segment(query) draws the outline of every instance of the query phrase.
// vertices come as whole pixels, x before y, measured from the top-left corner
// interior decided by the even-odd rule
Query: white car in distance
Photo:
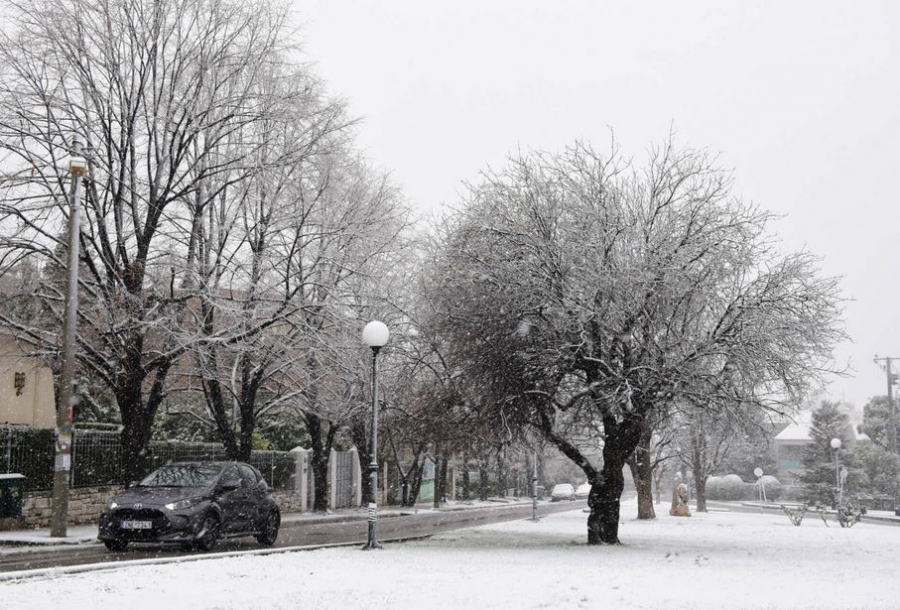
[[[575,498],[575,490],[572,484],[562,483],[554,486],[551,492],[551,501],[574,500]]]

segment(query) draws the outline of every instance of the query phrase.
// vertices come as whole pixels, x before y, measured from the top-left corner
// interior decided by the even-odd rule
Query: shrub
[[[764,488],[765,496],[768,501],[775,501],[781,496],[783,487],[776,477],[769,475],[762,476],[760,481]]]
[[[722,500],[723,486],[722,477],[716,476],[709,476],[706,481],[706,497],[710,500]]]
[[[722,495],[724,500],[731,501],[742,500],[745,494],[745,486],[743,481],[738,474],[729,474],[722,478]]]

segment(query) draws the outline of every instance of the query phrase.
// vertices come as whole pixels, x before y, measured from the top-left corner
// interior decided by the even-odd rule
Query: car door
[[[223,516],[222,533],[231,533],[246,530],[247,524],[246,509],[248,490],[244,485],[240,472],[236,465],[230,465],[224,471],[219,482],[220,492],[218,500]]]
[[[249,491],[247,498],[247,514],[249,518],[248,526],[255,530],[261,527],[264,516],[265,501],[267,496],[267,486],[261,480],[256,472],[249,466],[245,464],[239,464],[238,466],[243,480],[246,481]]]

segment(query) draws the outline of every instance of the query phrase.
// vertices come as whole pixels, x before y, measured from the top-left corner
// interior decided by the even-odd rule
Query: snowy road
[[[47,548],[31,547],[15,550],[8,549],[0,553],[0,573],[6,572],[113,562],[122,562],[189,555],[196,555],[171,546],[149,545],[134,545],[124,552],[112,553],[99,544]],[[528,504],[495,505],[488,508],[470,508],[448,511],[420,511],[414,515],[385,517],[378,521],[378,539],[385,541],[405,540],[425,537],[456,529],[531,517],[533,508]],[[365,520],[337,520],[311,523],[286,519],[275,546],[282,549],[305,546],[345,544],[363,544],[367,537],[367,524]],[[259,545],[251,538],[222,541],[214,554],[259,550]],[[568,510],[578,510],[586,506],[585,501],[540,504],[538,514],[545,515]]]

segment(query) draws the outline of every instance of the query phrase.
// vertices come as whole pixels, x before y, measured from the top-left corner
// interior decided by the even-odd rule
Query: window
[[[246,465],[240,464],[238,467],[240,471],[242,477],[250,487],[254,486],[258,483],[258,479],[256,473],[253,469]]]
[[[221,481],[221,485],[229,485],[240,486],[241,481],[241,477],[236,466],[229,466],[226,470],[222,476]]]
[[[16,391],[16,395],[18,396],[22,395],[25,386],[26,376],[24,372],[15,372],[14,377],[14,386]]]

